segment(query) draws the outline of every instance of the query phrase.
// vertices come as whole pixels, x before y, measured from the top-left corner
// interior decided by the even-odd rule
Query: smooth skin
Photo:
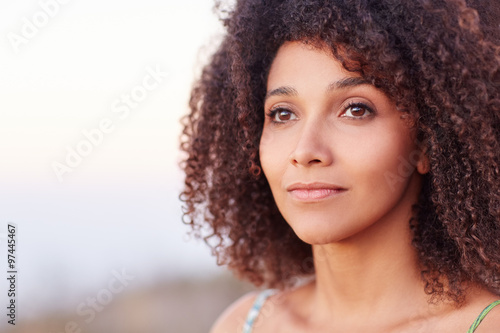
[[[417,141],[411,123],[386,95],[354,73],[348,72],[327,51],[297,42],[287,42],[280,49],[270,69],[264,108],[266,115],[260,146],[261,164],[279,210],[300,239],[312,245],[316,279],[306,285],[274,295],[266,303],[254,328],[253,333],[280,332],[347,332],[351,333],[432,332],[466,333],[469,327],[485,306],[499,298],[485,290],[471,285],[464,305],[458,308],[452,303],[444,302],[430,303],[420,276],[420,269],[411,240],[409,225],[413,204],[417,202],[422,175],[428,172],[428,162]],[[255,294],[249,294],[230,307],[213,326],[212,333],[240,333],[247,313],[255,299]],[[500,309],[493,309],[477,330],[477,333],[498,332],[500,325]]]

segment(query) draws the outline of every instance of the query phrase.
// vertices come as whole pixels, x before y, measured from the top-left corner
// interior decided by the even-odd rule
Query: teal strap
[[[253,328],[254,323],[259,314],[261,309],[265,302],[269,297],[275,293],[275,290],[268,289],[261,292],[257,297],[254,303],[247,316],[243,329],[243,333],[251,333]]]
[[[497,300],[486,307],[480,314],[476,319],[467,332],[467,333],[471,333],[475,332],[475,331],[479,325],[486,316],[495,306],[500,304],[500,300]]]
[[[259,314],[261,309],[265,302],[269,297],[276,292],[273,290],[263,290],[257,297],[254,303],[247,316],[243,329],[243,333],[251,333],[253,328],[254,323]],[[489,312],[496,306],[500,304],[500,300],[497,300],[486,307],[479,315],[466,333],[473,333]]]

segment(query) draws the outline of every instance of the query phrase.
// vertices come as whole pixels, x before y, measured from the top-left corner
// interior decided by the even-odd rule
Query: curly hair
[[[445,297],[460,303],[464,296],[464,283],[479,284],[494,293],[500,294],[500,24],[500,9],[496,1],[434,0],[241,0],[230,10],[223,11],[222,20],[227,31],[224,39],[192,89],[189,115],[183,118],[184,129],[180,148],[188,155],[181,165],[186,174],[185,187],[180,197],[183,202],[184,222],[192,226],[194,233],[210,245],[220,264],[226,264],[239,275],[258,285],[282,288],[294,284],[297,278],[314,274],[311,246],[298,238],[279,212],[259,162],[259,144],[264,118],[263,108],[268,71],[279,48],[285,41],[300,41],[314,45],[326,45],[347,70],[358,73],[395,101],[399,110],[413,119],[430,164],[430,172],[424,176],[419,202],[414,207],[414,216],[409,222],[425,285],[425,291],[432,296]]]

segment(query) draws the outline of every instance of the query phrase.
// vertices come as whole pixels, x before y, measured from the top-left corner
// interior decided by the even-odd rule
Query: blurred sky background
[[[71,307],[105,286],[112,276],[112,270],[124,270],[135,276],[134,286],[151,284],[158,280],[193,275],[203,276],[220,272],[206,246],[186,236],[187,229],[182,223],[178,195],[182,185],[182,174],[178,168],[179,154],[180,117],[187,112],[187,101],[192,82],[223,31],[212,10],[213,2],[208,0],[65,0],[65,4],[50,0],[0,1],[0,238],[0,301],[6,305],[6,244],[7,222],[17,223],[18,297],[18,318],[34,316],[48,309]],[[60,183],[52,167],[54,161],[65,164],[68,146],[73,149],[85,138],[81,131],[96,129],[103,118],[111,118],[114,128],[71,173],[65,173]],[[166,79],[123,119],[111,110],[115,102],[141,84],[148,68],[169,72]],[[40,24],[38,32],[15,48],[12,42],[12,33],[22,37],[26,20]],[[41,3],[58,3],[57,12],[45,22]]]

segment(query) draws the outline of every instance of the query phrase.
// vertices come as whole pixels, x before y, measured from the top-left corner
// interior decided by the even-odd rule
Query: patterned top
[[[257,297],[252,307],[249,311],[243,328],[243,333],[252,333],[253,328],[255,321],[259,314],[264,304],[269,297],[277,292],[274,290],[263,290]],[[497,300],[486,307],[479,315],[466,333],[473,333],[477,328],[482,321],[491,310],[496,306],[500,304],[500,300]]]
[[[252,307],[249,311],[243,328],[243,333],[251,333],[253,329],[254,323],[259,314],[261,309],[265,302],[269,297],[275,293],[275,290],[268,289],[261,292],[257,297]]]

